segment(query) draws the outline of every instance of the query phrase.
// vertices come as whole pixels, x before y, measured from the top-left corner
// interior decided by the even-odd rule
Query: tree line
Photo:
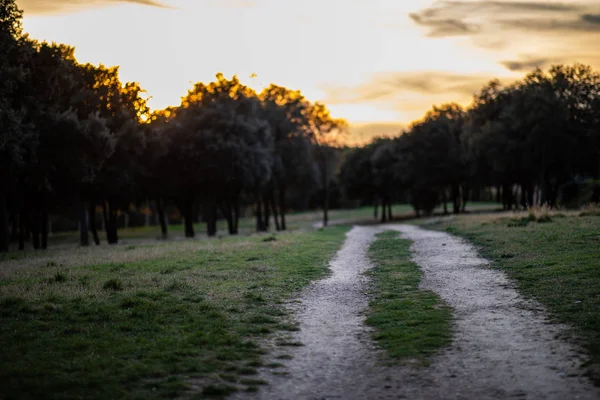
[[[33,40],[22,31],[22,14],[14,0],[0,0],[0,251],[7,251],[11,236],[21,250],[29,236],[35,249],[47,247],[49,213],[58,214],[77,209],[81,245],[99,244],[96,211],[100,209],[108,243],[118,243],[117,215],[132,205],[152,204],[159,217],[162,235],[167,236],[166,205],[175,205],[183,217],[186,237],[194,237],[194,222],[200,214],[206,222],[207,235],[215,236],[217,217],[226,219],[229,233],[236,235],[242,208],[252,206],[255,212],[257,230],[266,231],[272,223],[277,230],[286,230],[287,199],[291,191],[308,192],[320,186],[326,204],[329,184],[334,177],[331,161],[337,153],[334,149],[337,137],[347,128],[345,121],[333,118],[325,106],[308,100],[300,92],[272,84],[259,94],[234,77],[228,79],[219,73],[213,82],[195,84],[178,106],[155,111],[149,109],[145,92],[136,82],[120,82],[118,68],[78,63],[70,46]]]
[[[380,208],[382,222],[392,218],[393,202],[411,202],[418,215],[430,214],[439,203],[457,213],[464,211],[467,200],[478,200],[491,189],[506,210],[540,204],[553,206],[600,199],[600,75],[585,65],[555,66],[546,71],[537,69],[521,80],[504,86],[496,79],[484,86],[466,109],[453,103],[435,106],[396,138],[379,138],[360,148],[341,147],[338,138],[345,133],[347,122],[333,118],[323,104],[311,102],[298,91],[273,84],[258,94],[235,77],[227,78],[218,73],[214,82],[194,84],[178,106],[154,111],[148,108],[146,92],[137,83],[120,81],[118,67],[78,63],[70,46],[35,41],[22,31],[22,14],[14,0],[0,0],[0,251],[7,251],[12,238],[21,250],[30,238],[34,248],[47,248],[49,215],[71,215],[76,209],[81,245],[99,244],[98,226],[101,221],[108,243],[118,243],[118,214],[133,208],[151,207],[158,218],[162,236],[167,237],[167,213],[175,208],[182,217],[186,237],[194,237],[194,224],[201,216],[209,236],[216,235],[218,218],[226,220],[229,232],[236,235],[243,212],[251,209],[256,218],[256,231],[287,229],[286,215],[292,201],[292,208],[323,207],[324,226],[328,220],[328,209],[350,198]]]
[[[600,201],[600,74],[588,66],[575,64],[570,66],[556,65],[545,71],[537,69],[522,79],[504,86],[497,80],[492,80],[475,95],[472,104],[466,108],[454,103],[435,106],[398,138],[378,138],[371,143],[350,153],[341,168],[340,180],[348,195],[363,201],[382,205],[381,221],[391,218],[391,202],[400,198],[412,203],[418,215],[422,213],[430,214],[438,204],[451,204],[453,213],[463,212],[468,199],[478,200],[483,188],[495,188],[497,200],[507,210],[542,204],[553,206]]]

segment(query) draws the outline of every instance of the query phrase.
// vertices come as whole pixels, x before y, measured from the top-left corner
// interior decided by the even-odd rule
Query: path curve
[[[332,275],[309,286],[301,295],[301,302],[292,309],[302,330],[293,334],[293,340],[301,342],[304,346],[276,350],[294,355],[284,366],[289,375],[273,375],[274,370],[262,369],[262,377],[271,383],[255,394],[237,394],[232,398],[287,399],[367,399],[398,398],[421,399],[600,399],[600,393],[581,374],[579,367],[582,361],[575,348],[558,339],[565,327],[548,324],[542,307],[537,303],[523,298],[502,272],[487,267],[488,262],[478,256],[474,247],[463,240],[442,232],[428,231],[411,225],[386,225],[378,227],[354,227],[347,235],[346,241],[330,264]],[[432,359],[431,366],[424,369],[382,367],[378,361],[379,352],[370,337],[370,330],[364,324],[364,311],[368,304],[365,271],[372,267],[367,257],[367,250],[375,235],[383,230],[396,230],[412,242],[413,259],[424,271],[421,287],[434,291],[453,308],[455,320],[453,344]]]

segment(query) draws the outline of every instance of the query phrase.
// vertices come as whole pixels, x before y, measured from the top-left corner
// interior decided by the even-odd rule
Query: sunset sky
[[[149,104],[155,109],[178,104],[194,81],[211,81],[219,70],[229,77],[235,73],[248,85],[258,90],[272,82],[302,91],[310,99],[326,102],[335,117],[345,118],[351,123],[353,141],[362,142],[374,135],[395,133],[435,104],[451,101],[468,104],[474,92],[490,79],[496,77],[508,81],[519,78],[536,66],[546,67],[551,64],[581,62],[600,68],[600,0],[543,1],[317,0],[16,0],[25,13],[24,27],[34,38],[74,45],[78,61],[121,66],[120,73],[122,81],[138,81],[152,97]]]

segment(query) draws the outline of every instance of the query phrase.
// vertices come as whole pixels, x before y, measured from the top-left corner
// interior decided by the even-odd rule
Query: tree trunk
[[[442,191],[442,195],[443,211],[444,215],[446,215],[448,214],[447,201],[446,190],[445,187]]]
[[[466,211],[466,207],[470,193],[470,189],[469,185],[465,183],[465,184],[462,185],[462,197],[461,212],[463,213]]]
[[[481,189],[478,185],[474,187],[471,192],[472,194],[472,201],[477,202],[481,200]]]
[[[184,200],[184,212],[183,210],[184,215],[185,235],[186,238],[192,238],[195,236],[194,225],[193,227],[194,222],[193,201],[190,195]]]
[[[328,219],[329,197],[329,180],[327,176],[328,173],[327,168],[327,162],[325,161],[322,174],[323,180],[324,191],[323,208],[323,227],[327,227],[328,225]]]
[[[286,224],[285,215],[287,211],[286,207],[285,198],[285,186],[281,185],[279,189],[279,202],[280,206],[281,226],[281,230],[286,230]]]
[[[41,202],[40,219],[41,241],[41,249],[47,249],[48,235],[48,207],[46,194],[45,189],[42,194]]]
[[[280,231],[280,226],[278,218],[278,212],[276,203],[275,198],[275,194],[274,189],[270,189],[269,191],[269,195],[268,199],[272,210],[274,219],[275,227],[277,231]]]
[[[379,202],[377,198],[375,198],[374,201],[374,219],[377,220],[378,216],[378,210]]]
[[[193,226],[193,216],[187,209],[184,215],[184,221],[185,237],[188,238],[192,238],[196,235],[195,234]]]
[[[21,207],[21,209],[18,214],[18,224],[19,228],[18,239],[18,246],[19,250],[24,250],[25,234],[25,222],[24,211],[24,207]]]
[[[213,204],[210,208],[210,230],[208,234],[210,236],[215,236],[217,232],[217,210],[216,205]]]
[[[268,231],[270,227],[270,216],[271,211],[269,199],[268,194],[265,192],[262,198],[262,202],[264,210],[263,221],[264,231]]]
[[[0,187],[0,252],[8,252],[9,248],[9,229],[7,208],[6,193],[4,192],[4,188]]]
[[[88,221],[86,209],[86,205],[84,200],[79,200],[79,219],[80,241],[80,246],[89,246],[88,227]]]
[[[548,200],[548,204],[550,208],[555,208],[557,204],[558,196],[559,192],[559,188],[558,184],[554,184],[550,183],[549,186]]]
[[[92,199],[89,203],[88,215],[89,217],[89,229],[92,234],[92,235],[95,245],[99,245],[100,244],[100,240],[98,234],[96,220],[96,204],[94,200]]]
[[[108,220],[106,224],[107,240],[109,244],[114,244],[118,243],[117,220],[117,209],[116,209],[113,201],[108,200]]]
[[[504,183],[502,189],[502,194],[503,194],[502,198],[503,206],[504,210],[512,210],[513,200],[512,185],[509,183]]]
[[[527,187],[526,183],[522,183],[518,186],[520,186],[520,195],[519,202],[522,209],[527,209]]]
[[[30,221],[29,219],[32,235],[33,246],[36,250],[40,248],[40,216],[39,209],[34,208],[30,214]]]
[[[235,194],[234,196],[233,203],[233,214],[232,218],[233,222],[233,230],[232,234],[237,235],[239,231],[239,216],[240,212],[239,199],[239,194]]]
[[[387,210],[388,214],[388,221],[390,221],[391,222],[393,218],[392,217],[392,202],[389,198],[388,200]]]
[[[18,212],[13,212],[10,217],[11,228],[10,241],[11,242],[17,242],[19,234],[18,233],[19,229],[18,222],[19,221],[18,216]],[[5,202],[5,206],[6,208],[6,204]]]
[[[460,212],[460,192],[459,185],[457,184],[452,184],[451,189],[451,196],[453,208],[453,214],[459,214]]]
[[[214,200],[210,200],[205,203],[205,208],[204,206],[205,211],[207,231],[207,236],[211,237],[215,236],[217,231],[216,220],[216,205]]]
[[[232,204],[231,204],[230,200],[222,200],[219,206],[227,222],[228,230],[229,234],[232,235],[234,234],[234,220],[232,208]]]
[[[382,196],[380,199],[381,199],[381,223],[382,223],[386,222],[387,218],[386,207],[386,198]]]
[[[165,212],[163,200],[159,197],[157,196],[155,201],[156,205],[159,222],[161,229],[161,238],[166,239],[168,235],[167,229],[167,225],[165,219]]]
[[[262,210],[262,205],[261,198],[260,194],[256,194],[256,230],[257,232],[261,232],[265,231]]]
[[[106,201],[102,201],[102,212],[103,220],[102,218],[103,224],[103,228],[105,232],[106,236],[106,240],[108,241],[109,237],[109,229],[108,214]]]

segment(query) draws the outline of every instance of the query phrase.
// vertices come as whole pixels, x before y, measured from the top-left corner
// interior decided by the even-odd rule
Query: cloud
[[[588,53],[580,52],[569,52],[560,54],[558,54],[551,57],[537,57],[530,55],[511,60],[502,61],[499,63],[507,69],[514,72],[522,72],[526,73],[530,72],[536,68],[546,69],[553,65],[564,64],[572,64],[573,62],[577,62],[592,66],[600,66],[600,56],[593,52]],[[580,47],[585,48],[590,48],[594,45],[591,43],[585,43]]]
[[[356,85],[340,86],[327,86],[319,88],[325,93],[321,100],[333,109],[345,109],[350,110],[354,107],[359,107],[363,109],[376,109],[395,116],[388,120],[411,121],[422,117],[423,112],[435,104],[441,104],[451,102],[457,102],[463,105],[469,104],[473,98],[473,94],[477,93],[494,77],[490,75],[452,73],[440,71],[429,71],[415,72],[392,72],[375,74],[364,83]],[[363,131],[375,134],[395,134],[401,131],[402,126],[395,126],[391,129],[383,129],[383,126],[370,126]],[[369,121],[363,117],[362,121]]]
[[[579,34],[586,33],[600,32],[600,20],[596,21],[596,18],[600,19],[600,16],[589,14],[585,14],[578,17],[563,20],[557,19],[544,19],[540,18],[521,21],[511,19],[495,21],[500,25],[507,28],[524,31],[532,31],[540,33],[554,33],[564,35],[564,34],[575,33]]]
[[[430,37],[442,37],[477,33],[480,29],[480,26],[476,24],[469,24],[458,19],[454,19],[450,18],[446,19],[440,19],[430,18],[414,13],[409,14],[410,18],[419,25],[431,28],[427,36]]]
[[[555,63],[565,63],[593,61],[594,66],[600,65],[595,54],[600,31],[600,3],[590,0],[576,0],[560,3],[541,1],[492,1],[476,0],[474,1],[438,1],[431,6],[409,15],[416,24],[426,30],[426,36],[438,38],[460,36],[469,38],[475,46],[491,52],[501,52],[506,53],[498,62],[508,70],[514,72],[526,72],[538,67],[543,68]],[[520,53],[530,54],[525,57],[514,57]],[[507,60],[506,55],[512,53],[516,54]]]
[[[600,25],[600,14],[585,14],[581,16],[581,19],[585,22],[589,23],[590,24],[596,24]]]
[[[501,64],[509,70],[517,72],[528,72],[536,68],[543,68],[553,63],[558,62],[558,60],[553,60],[546,58],[528,58],[528,57],[522,60],[514,60],[502,61]]]
[[[396,99],[419,96],[425,97],[439,95],[449,95],[470,96],[487,83],[493,77],[486,75],[477,75],[453,73],[438,71],[426,71],[422,72],[393,72],[375,75],[369,82],[353,87],[324,87],[327,96],[325,101],[329,104],[348,104],[378,102],[385,102]]]
[[[427,37],[443,37],[461,35],[471,35],[482,33],[497,34],[501,31],[508,29],[512,30],[569,32],[575,33],[600,31],[600,14],[593,13],[598,7],[592,8],[589,3],[576,2],[568,3],[556,3],[516,1],[440,1],[430,7],[408,15],[417,24],[428,29]]]
[[[36,14],[52,14],[72,11],[84,8],[94,7],[119,3],[128,3],[154,7],[167,8],[172,8],[162,1],[148,0],[20,0],[18,4],[26,13],[27,15]]]

